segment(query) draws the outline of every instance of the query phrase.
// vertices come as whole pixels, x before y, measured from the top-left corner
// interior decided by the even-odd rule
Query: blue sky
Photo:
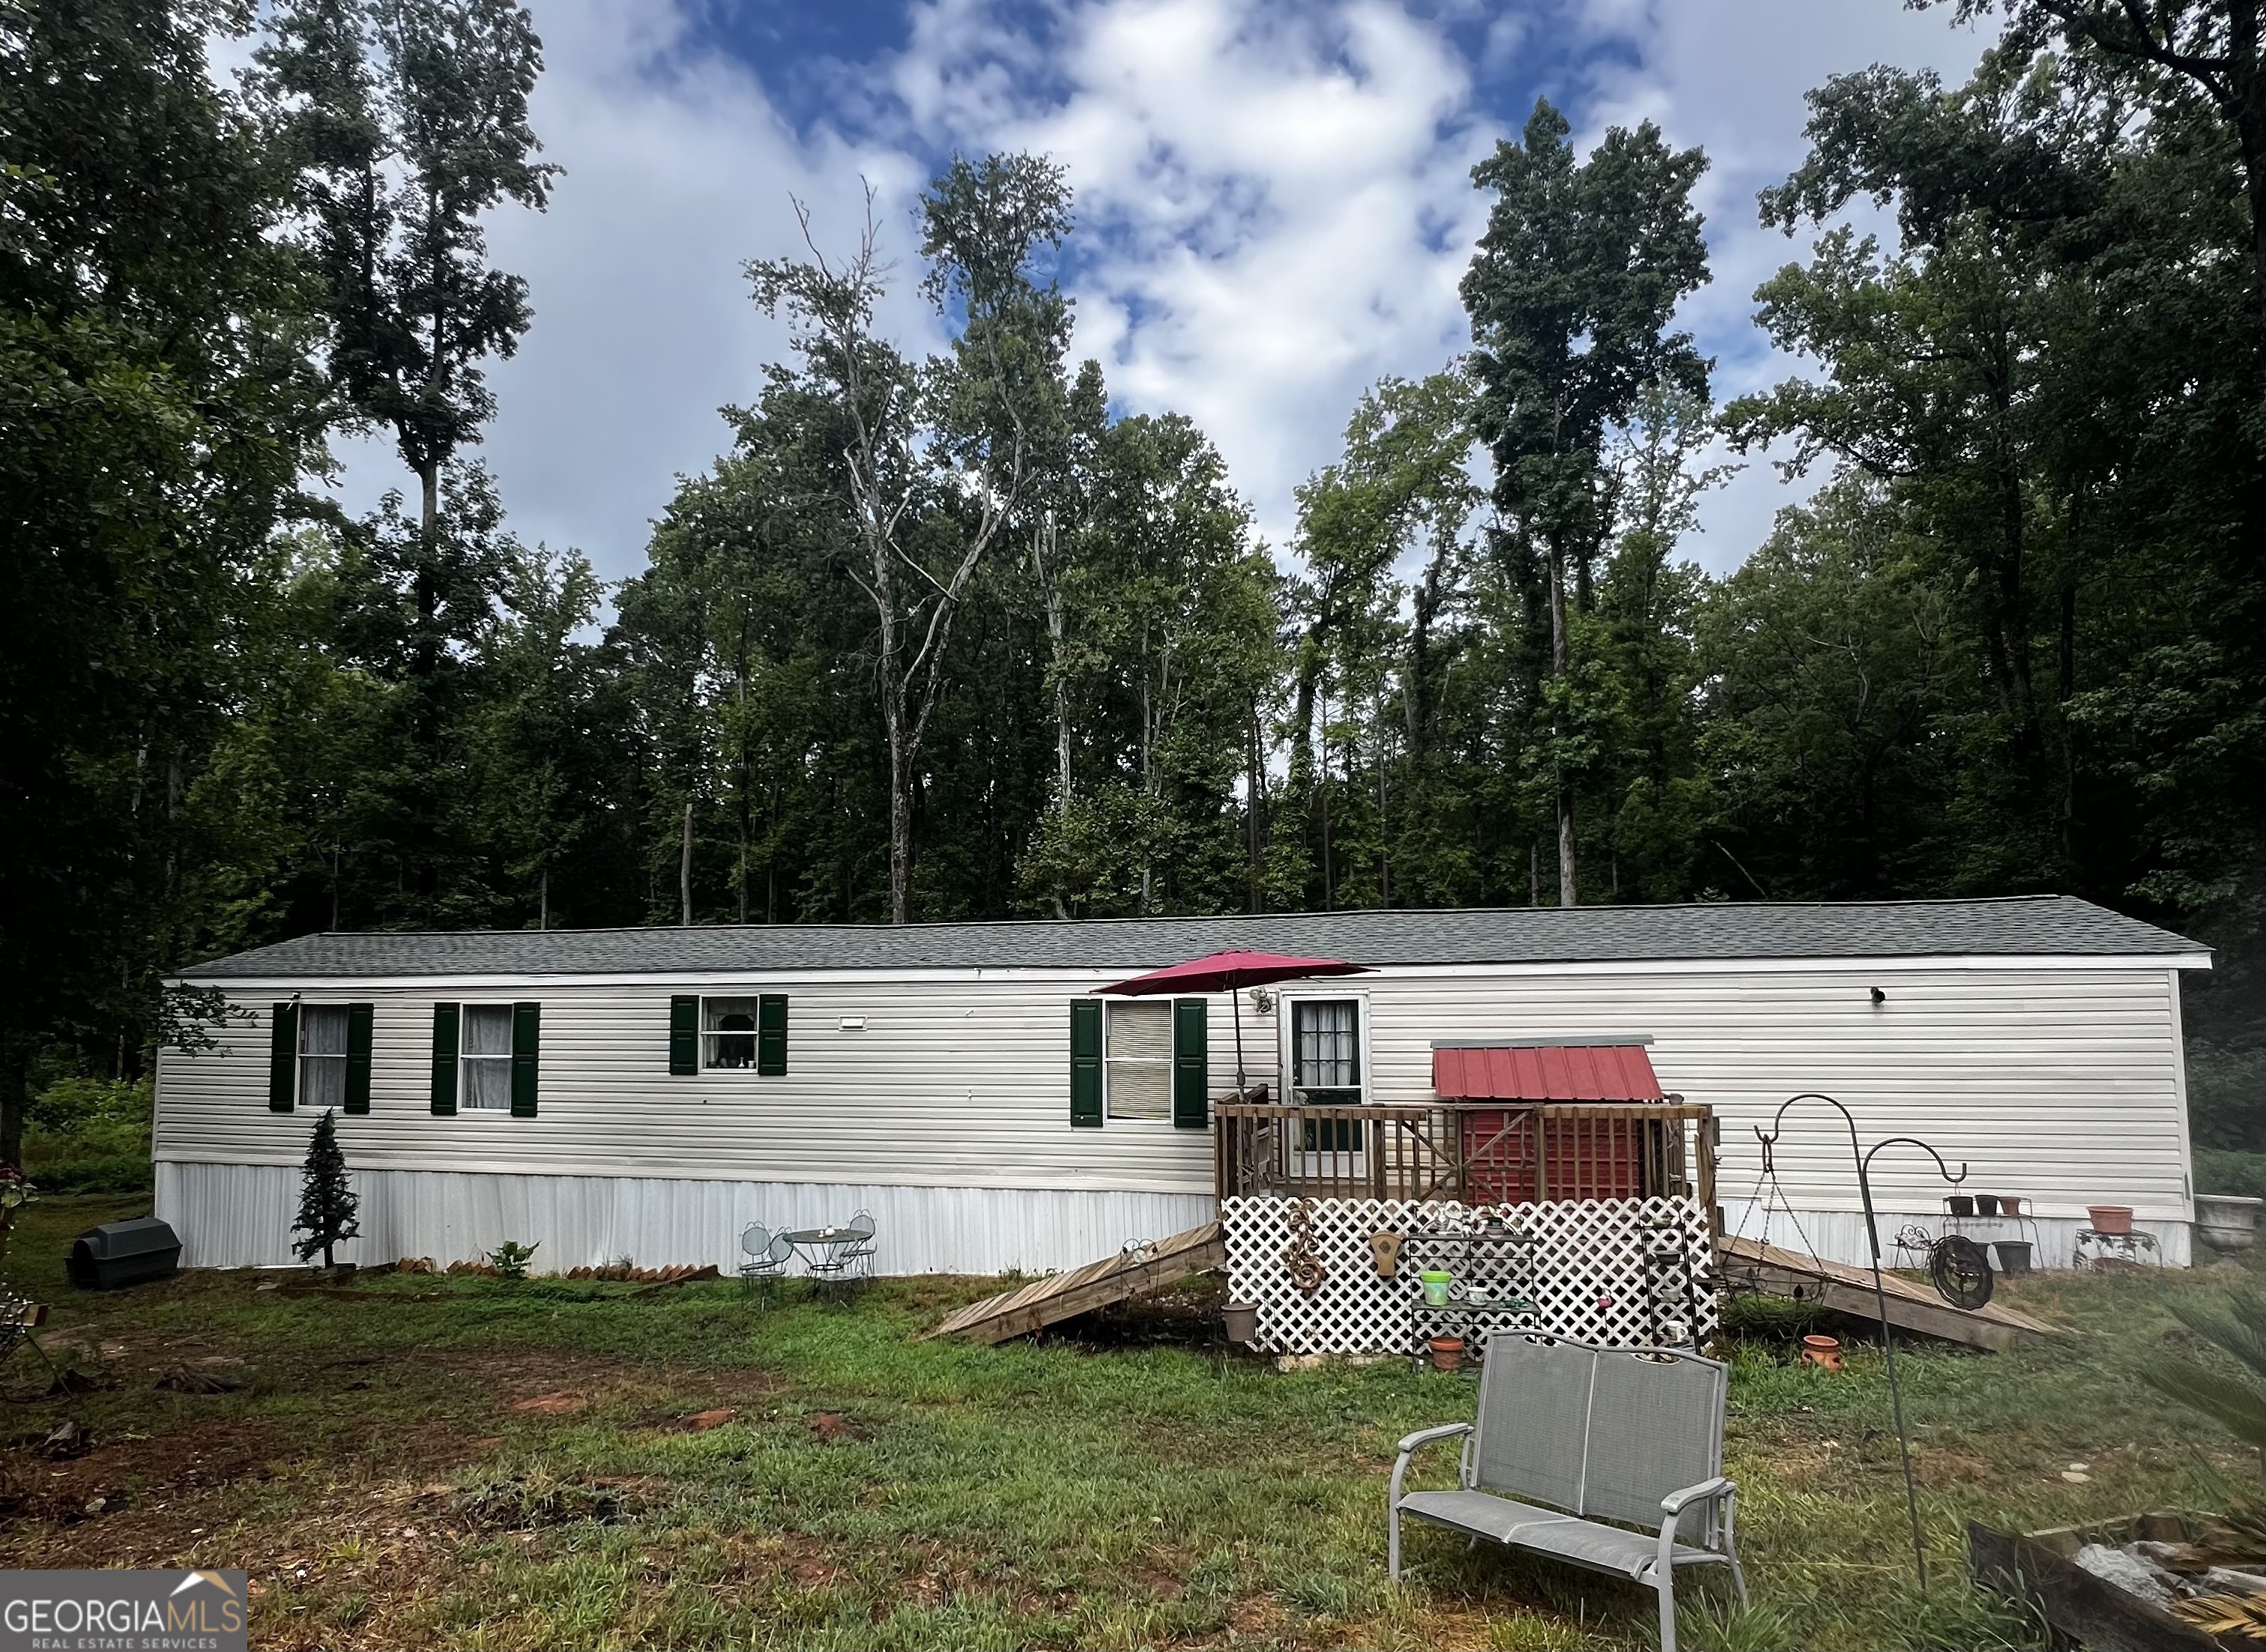
[[[1685,313],[1728,397],[1798,371],[1751,327],[1752,289],[1803,246],[1756,224],[1755,194],[1801,159],[1802,93],[1833,73],[1885,61],[1963,77],[1984,42],[1936,11],[1914,15],[1895,0],[531,0],[548,60],[533,112],[549,157],[566,168],[547,214],[501,213],[490,230],[496,261],[530,279],[537,323],[515,358],[493,368],[501,411],[485,448],[521,536],[581,548],[612,579],[640,570],[647,529],[683,475],[705,468],[726,439],[717,407],[749,398],[786,340],[748,301],[742,262],[798,251],[793,198],[809,203],[822,245],[845,246],[872,183],[886,240],[904,262],[885,323],[916,348],[934,341],[937,325],[913,293],[912,200],[945,156],[1009,148],[1044,150],[1066,165],[1081,223],[1065,281],[1078,300],[1077,354],[1100,358],[1119,407],[1188,413],[1218,442],[1268,540],[1287,545],[1297,482],[1334,457],[1353,399],[1380,375],[1431,372],[1467,344],[1455,289],[1486,211],[1468,169],[1547,94],[1587,145],[1609,125],[1650,118],[1713,160],[1700,189],[1715,277]],[[1737,565],[1794,492],[1758,463],[1711,501],[1688,552],[1718,571]],[[359,508],[402,479],[385,445],[350,449],[341,494]]]

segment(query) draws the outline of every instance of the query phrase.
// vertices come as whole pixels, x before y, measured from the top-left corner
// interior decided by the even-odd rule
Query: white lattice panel
[[[1287,1353],[1406,1351],[1411,1347],[1422,1294],[1417,1274],[1427,1262],[1413,1248],[1404,1251],[1394,1278],[1376,1272],[1370,1239],[1378,1232],[1480,1232],[1491,1216],[1531,1237],[1519,1292],[1534,1304],[1542,1329],[1603,1346],[1642,1345],[1663,1341],[1663,1321],[1691,1320],[1692,1340],[1706,1344],[1717,1325],[1711,1237],[1706,1215],[1695,1199],[1659,1199],[1515,1205],[1492,1210],[1438,1202],[1239,1197],[1221,1202],[1232,1299],[1258,1305],[1256,1349]],[[1302,1208],[1312,1258],[1324,1271],[1312,1293],[1301,1289],[1291,1267]]]

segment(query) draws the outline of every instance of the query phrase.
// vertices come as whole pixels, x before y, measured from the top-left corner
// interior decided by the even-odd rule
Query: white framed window
[[[1357,1106],[1366,1100],[1361,1000],[1349,998],[1299,998],[1290,1001],[1290,1031],[1293,1096],[1297,1101],[1327,1106]]]
[[[348,1035],[348,1008],[343,1005],[302,1005],[299,1014],[297,1107],[310,1110],[344,1109],[347,1092]]]
[[[462,1006],[459,1059],[459,1109],[509,1113],[511,1104],[513,1034],[513,1007],[510,1004],[491,1005],[465,1004]]]
[[[1111,1119],[1169,1121],[1173,1118],[1173,1005],[1171,999],[1112,1001],[1106,1007],[1103,1067],[1107,1115]]]
[[[705,1069],[756,1069],[758,1057],[759,999],[754,996],[737,998],[706,998],[702,1000],[700,1065]]]

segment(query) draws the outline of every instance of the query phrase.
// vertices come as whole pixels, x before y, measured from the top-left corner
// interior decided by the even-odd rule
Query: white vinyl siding
[[[267,1110],[271,1005],[301,991],[377,1002],[370,1115],[340,1118],[340,1138],[352,1167],[879,1185],[1209,1194],[1211,1132],[1167,1129],[1095,1133],[1069,1129],[1064,1003],[1128,972],[1101,968],[882,980],[809,975],[726,981],[449,980],[381,986],[327,981],[229,983],[253,1018],[217,1029],[218,1049],[160,1055],[156,1156],[159,1160],[296,1166],[304,1153],[304,1122]],[[1663,1088],[1714,1107],[1722,1137],[1719,1196],[1734,1206],[1757,1191],[1761,1169],[1753,1132],[1788,1095],[1820,1090],[1852,1107],[1865,1142],[1914,1134],[1971,1169],[1968,1187],[2023,1195],[2041,1216],[2080,1217],[2087,1204],[2128,1204],[2144,1219],[2189,1219],[2174,972],[2164,967],[1994,961],[1910,962],[1393,970],[1362,976],[1362,1036],[1368,1100],[1385,1103],[1429,1100],[1431,1042],[1644,1032]],[[434,1000],[543,999],[543,1129],[504,1133],[430,1115],[430,1040],[396,1029],[428,1027]],[[813,1032],[796,1044],[793,1076],[764,1086],[667,1076],[670,994],[789,992]],[[1795,1109],[1774,1154],[1782,1189],[1797,1209],[1846,1212],[1858,1208],[1846,1135],[1826,1109]],[[1917,1157],[1891,1151],[1873,1166],[1883,1212],[1940,1213],[1941,1187]],[[1272,1015],[1244,1008],[1245,1059],[1254,1082],[1276,1084],[1285,1006],[1338,994],[1290,987]],[[1233,1020],[1218,999],[1208,1021],[1215,1099],[1234,1074]]]

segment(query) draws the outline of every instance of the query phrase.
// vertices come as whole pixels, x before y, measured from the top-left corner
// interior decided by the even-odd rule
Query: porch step
[[[1118,1253],[1066,1273],[1036,1280],[1014,1290],[961,1308],[921,1335],[921,1341],[954,1334],[989,1346],[1226,1263],[1220,1224],[1215,1220],[1161,1240]]]
[[[1728,1236],[1718,1239],[1720,1276],[1725,1283],[1751,1281],[1768,1294],[1815,1302],[1842,1313],[1879,1322],[1870,1268],[1826,1261],[1753,1240]],[[1895,1327],[1999,1352],[2024,1337],[2063,1334],[2057,1327],[1994,1301],[1977,1311],[1963,1310],[1945,1301],[1933,1291],[1885,1270],[1881,1277],[1887,1319]]]

